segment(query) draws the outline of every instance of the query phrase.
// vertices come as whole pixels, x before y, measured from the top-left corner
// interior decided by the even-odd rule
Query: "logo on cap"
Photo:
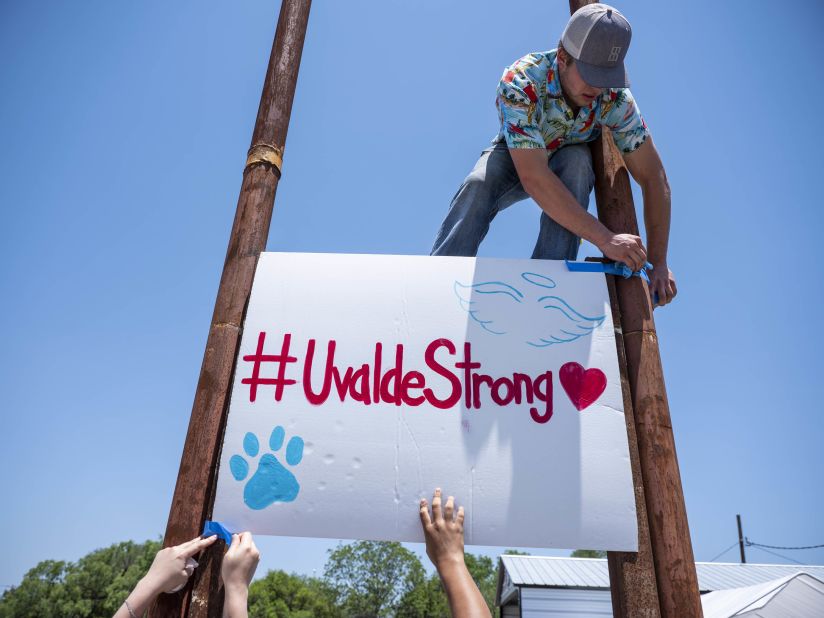
[[[619,59],[619,55],[622,48],[622,47],[618,46],[614,46],[616,47],[613,47],[609,56],[608,59],[609,62],[614,62],[618,60]]]

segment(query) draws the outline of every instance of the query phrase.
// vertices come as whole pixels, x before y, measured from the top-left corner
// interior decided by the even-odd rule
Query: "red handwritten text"
[[[337,341],[329,340],[322,351],[314,338],[308,340],[303,361],[301,385],[307,401],[315,405],[321,405],[331,398],[369,405],[379,403],[416,407],[425,403],[439,409],[449,409],[462,402],[466,409],[480,409],[485,401],[501,406],[529,404],[531,418],[537,423],[547,423],[553,415],[553,371],[546,371],[534,377],[524,373],[514,372],[510,375],[495,377],[482,372],[482,362],[473,359],[471,343],[467,341],[460,352],[452,341],[443,338],[432,341],[425,349],[423,361],[428,373],[405,367],[404,344],[395,344],[391,362],[385,363],[383,343],[375,343],[373,358],[359,366],[339,367],[336,363]],[[279,354],[264,354],[265,333],[260,331],[255,354],[243,355],[243,361],[251,364],[251,376],[240,381],[249,387],[249,401],[255,402],[259,386],[274,386],[274,399],[280,401],[286,388],[297,383],[296,379],[286,377],[288,365],[299,362],[299,358],[290,355],[291,334],[283,335]],[[275,377],[260,377],[263,364],[275,364]]]

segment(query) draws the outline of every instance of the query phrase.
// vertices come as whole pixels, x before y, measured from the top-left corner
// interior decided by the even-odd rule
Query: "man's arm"
[[[568,230],[594,244],[609,258],[626,264],[636,271],[643,267],[646,261],[646,252],[639,236],[627,234],[615,234],[608,229],[597,219],[584,210],[557,176],[548,168],[546,151],[542,149],[509,149],[523,188],[552,219]]]
[[[672,272],[668,268],[667,255],[671,213],[671,194],[663,164],[650,135],[642,145],[632,152],[623,154],[625,163],[631,175],[642,189],[644,208],[644,216],[648,247],[648,258],[653,267],[652,272],[648,273],[650,277],[650,291],[653,296],[657,293],[658,299],[657,305],[664,305],[672,301],[678,292]]]

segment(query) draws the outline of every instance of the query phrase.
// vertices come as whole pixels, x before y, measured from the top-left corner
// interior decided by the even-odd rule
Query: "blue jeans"
[[[522,186],[506,144],[500,141],[484,151],[475,166],[453,198],[447,215],[436,238],[431,255],[475,256],[492,220],[498,212],[517,202],[529,197]],[[570,191],[583,209],[588,209],[590,193],[594,185],[594,176],[588,144],[577,144],[563,147],[550,157],[548,165]],[[539,259],[576,259],[581,240],[542,212],[538,238],[531,257]]]

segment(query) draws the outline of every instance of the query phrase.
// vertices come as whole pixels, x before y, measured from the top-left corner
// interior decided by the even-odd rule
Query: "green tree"
[[[38,616],[46,616],[52,614],[57,610],[59,616],[66,615],[61,609],[65,604],[66,593],[63,581],[68,563],[60,561],[47,560],[39,563],[26,574],[21,584],[6,591],[0,599],[0,617],[4,618]]]
[[[330,550],[324,573],[326,580],[337,592],[340,605],[347,616],[354,618],[381,618],[393,614],[404,596],[425,580],[423,567],[415,554],[395,542],[359,541],[345,545],[341,544],[334,550]]]
[[[73,617],[86,618],[109,617],[113,615],[131,590],[147,570],[160,546],[159,541],[147,541],[141,544],[130,542],[119,543],[87,554],[76,563],[49,560],[41,562],[25,575],[20,585],[5,592],[0,599],[0,618],[23,618],[49,616],[54,618]]]
[[[449,616],[448,601],[439,577],[436,573],[420,582],[402,597],[395,618],[423,618],[435,616]],[[494,561],[486,556],[479,556],[469,553],[465,553],[464,558],[468,570],[490,608],[490,612],[494,615],[495,599],[497,584],[497,572]]]
[[[339,618],[344,615],[336,605],[336,593],[327,583],[320,579],[290,574],[278,570],[268,572],[265,577],[253,582],[249,590],[249,615],[253,618]]]
[[[607,552],[602,550],[580,549],[575,549],[570,555],[570,557],[581,558],[606,558]]]
[[[426,618],[438,616],[449,616],[449,610],[448,601],[439,576],[435,573],[420,582],[413,588],[403,595],[399,603],[395,618]]]
[[[472,577],[486,601],[492,615],[494,615],[495,605],[495,599],[497,587],[497,569],[494,561],[487,556],[478,556],[469,553],[465,553],[465,562]]]

